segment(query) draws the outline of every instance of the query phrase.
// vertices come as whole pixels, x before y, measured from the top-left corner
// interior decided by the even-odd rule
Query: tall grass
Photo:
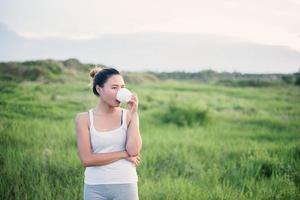
[[[226,87],[218,85],[197,84],[187,82],[165,81],[165,82],[141,84],[128,84],[128,88],[136,92],[140,101],[140,127],[143,140],[142,160],[138,170],[140,199],[147,200],[162,199],[300,199],[300,103],[300,90],[294,86],[274,86],[254,88],[250,87]],[[27,81],[19,83],[8,81],[1,81],[0,110],[0,199],[83,199],[83,170],[77,152],[74,118],[76,113],[86,111],[97,104],[97,98],[93,96],[88,86],[88,80],[76,78],[87,74],[76,74],[74,79],[66,77],[65,82],[46,83]]]

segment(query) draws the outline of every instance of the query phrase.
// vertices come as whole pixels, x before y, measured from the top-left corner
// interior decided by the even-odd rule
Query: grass
[[[171,81],[157,82],[142,84],[127,84],[127,87],[138,94],[140,103],[140,127],[143,139],[142,164],[138,167],[140,199],[147,200],[160,199],[165,200],[184,199],[300,199],[300,91],[296,86],[238,87]],[[25,81],[18,83],[9,80],[1,81],[0,108],[0,199],[83,199],[83,170],[77,152],[74,119],[76,113],[86,111],[97,104],[98,99],[93,95],[88,85],[88,79],[81,78],[88,74],[74,74],[74,78],[64,77],[64,81],[49,83],[33,81]]]

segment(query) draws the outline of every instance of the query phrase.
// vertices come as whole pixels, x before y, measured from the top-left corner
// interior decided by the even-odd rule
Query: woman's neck
[[[97,106],[96,105],[95,111],[96,113],[101,114],[111,114],[113,113],[117,110],[116,107],[109,106],[109,105],[105,103],[104,104],[101,100]]]

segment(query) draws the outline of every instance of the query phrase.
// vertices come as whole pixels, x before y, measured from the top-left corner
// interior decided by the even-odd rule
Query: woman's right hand
[[[131,156],[126,158],[126,160],[127,160],[133,163],[134,165],[135,163],[136,168],[140,163],[140,155],[136,155],[138,156]]]

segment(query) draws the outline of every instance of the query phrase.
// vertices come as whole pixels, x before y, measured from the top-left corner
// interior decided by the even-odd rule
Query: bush
[[[295,85],[300,86],[300,76],[298,76],[295,82]]]
[[[287,84],[293,84],[294,82],[294,76],[292,75],[284,75],[280,78]]]
[[[228,86],[245,87],[262,87],[271,86],[275,84],[275,82],[261,80],[257,79],[252,79],[254,80],[221,80],[217,82],[217,84],[222,85]]]
[[[170,103],[167,107],[166,111],[161,115],[162,121],[162,122],[167,123],[173,123],[180,127],[185,126],[201,125],[205,125],[209,120],[208,111],[207,109],[204,109],[194,105],[184,103],[182,104],[177,104],[173,102],[170,102]]]
[[[50,60],[47,60],[43,61],[29,61],[23,62],[23,65],[27,66],[29,68],[40,69],[43,73],[47,73],[60,74],[62,71],[62,66],[57,62]]]
[[[83,64],[78,60],[74,58],[70,58],[72,59],[68,59],[62,62],[62,64],[63,64],[65,68],[69,69],[73,69],[87,72],[92,67],[94,67],[94,65],[88,66],[90,65],[84,64]],[[96,66],[103,67],[104,67],[104,65],[98,65]]]
[[[62,65],[54,61],[48,60],[44,61],[27,61],[22,63],[18,62],[14,62],[0,63],[0,73],[7,78],[11,77],[10,78],[10,79],[15,81],[26,80],[34,81],[39,79],[40,78],[48,79],[50,80],[54,79],[59,75],[62,73]]]

